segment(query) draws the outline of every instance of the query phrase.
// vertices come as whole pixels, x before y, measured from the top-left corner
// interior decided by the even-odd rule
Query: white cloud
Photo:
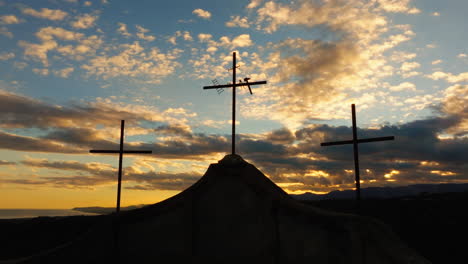
[[[74,68],[72,67],[68,67],[60,70],[55,70],[53,71],[54,75],[55,75],[62,78],[68,78],[70,75],[74,70]]]
[[[200,33],[199,35],[198,33],[198,38],[200,42],[205,42],[209,41],[212,37],[212,35],[210,34]]]
[[[190,32],[186,31],[184,31],[182,36],[184,40],[189,41],[193,41],[193,37],[191,36]]]
[[[440,13],[438,12],[434,12],[430,15],[434,16],[438,16],[436,17],[440,16]]]
[[[0,53],[0,61],[8,60],[15,57],[15,54],[11,52],[3,52],[5,53]]]
[[[92,4],[92,2],[90,1],[85,1],[84,4],[84,6],[91,6]]]
[[[263,48],[261,56],[255,53],[239,56],[242,72],[259,74],[251,79],[260,80],[267,79],[269,84],[258,89],[256,96],[248,97],[242,102],[250,106],[252,110],[245,114],[252,118],[264,118],[277,121],[289,128],[302,126],[304,121],[316,118],[323,119],[331,119],[349,117],[349,108],[342,106],[356,100],[361,105],[369,107],[383,101],[390,93],[390,85],[383,86],[385,79],[395,74],[404,75],[406,78],[422,74],[417,70],[422,66],[413,60],[418,56],[415,52],[391,50],[416,36],[411,25],[395,25],[387,12],[380,7],[378,1],[345,0],[341,1],[300,1],[251,1],[252,6],[255,10],[257,20],[252,21],[258,29],[270,33],[284,26],[286,30],[291,26],[316,27],[337,38],[329,41],[311,40],[300,38],[290,38],[279,43],[271,43]],[[226,75],[226,68],[230,68],[230,57],[224,60],[225,53],[219,51],[219,56],[213,56],[216,49],[223,50],[228,47],[232,49],[234,36],[224,36],[219,39],[198,36],[199,41],[206,44],[205,54],[201,54],[198,60],[193,60],[195,78],[215,78]],[[416,87],[412,82],[402,81],[394,83],[393,90],[415,91]],[[387,5],[386,8],[395,12],[414,12],[413,7],[399,8]],[[366,93],[365,98],[352,98],[351,94]],[[242,42],[246,45],[253,45],[251,40],[245,36]],[[393,93],[396,101],[401,99],[397,93]],[[241,44],[240,37],[236,43]],[[388,88],[381,91],[382,86]],[[395,67],[395,61],[399,66]]]
[[[396,46],[406,39],[406,35],[376,39],[374,43],[361,42],[347,39],[331,42],[323,42],[318,40],[290,39],[272,47],[275,52],[270,53],[269,57],[255,57],[250,60],[256,60],[257,72],[267,72],[269,85],[257,90],[257,96],[246,98],[252,110],[247,114],[252,118],[265,118],[278,121],[289,128],[299,127],[304,124],[304,120],[317,119],[330,119],[343,118],[349,114],[347,107],[342,106],[359,100],[359,105],[371,107],[388,96],[384,94],[380,94],[374,90],[383,87],[382,78],[392,75],[395,69],[388,64],[390,58],[382,53]],[[395,60],[404,61],[417,55],[409,53],[398,53],[393,56]],[[397,90],[402,89],[411,90],[416,89],[409,82],[401,85],[397,85],[392,89]],[[366,97],[351,98],[350,93],[365,92]],[[248,67],[247,72],[255,72]],[[374,35],[373,31],[368,33]],[[387,86],[389,91],[391,86]]]
[[[22,70],[26,67],[28,66],[28,64],[24,62],[14,62],[13,66],[17,69]]]
[[[174,35],[169,37],[168,37],[167,41],[172,44],[175,45],[177,44],[177,38],[181,37],[186,41],[193,41],[193,37],[191,36],[190,32],[186,31],[176,31]]]
[[[232,48],[241,47],[245,47],[250,46],[253,44],[250,38],[250,35],[248,34],[242,34],[238,36],[231,40],[230,38],[226,36],[222,36],[220,39],[220,42],[216,44],[214,43],[212,43],[212,44],[230,47]]]
[[[210,53],[214,53],[219,49],[217,47],[212,46],[210,47],[209,47],[205,50]]]
[[[436,65],[442,63],[443,61],[439,59],[439,60],[432,61],[431,63],[432,65]]]
[[[145,33],[149,32],[149,29],[147,29],[141,26],[137,25],[136,26],[136,27],[138,31],[138,32]]]
[[[413,96],[402,101],[402,105],[406,111],[411,111],[412,113],[412,110],[420,111],[424,109],[426,109],[430,106],[435,104],[436,103],[441,99],[436,96],[431,94],[428,94],[424,95],[419,95]]]
[[[136,27],[138,31],[136,34],[138,38],[148,41],[153,41],[157,38],[154,36],[150,35],[146,35],[149,31],[148,29],[141,27],[143,26],[136,25]]]
[[[169,37],[167,41],[172,44],[175,45],[177,44],[176,40],[176,36],[173,36]]]
[[[227,66],[229,68],[229,55],[225,58],[220,57],[216,57],[210,54],[204,53],[191,60],[189,60],[189,64],[193,66],[193,73],[194,71],[193,77],[198,79],[205,78],[210,78],[212,79],[221,76],[225,75]],[[216,52],[217,47],[211,46],[207,52],[212,53]],[[224,61],[220,63],[220,60]],[[210,65],[212,67],[206,67]]]
[[[344,100],[349,100],[342,91],[346,88],[355,87],[363,88],[370,84],[367,77],[373,74],[382,70],[382,64],[372,63],[367,66],[356,48],[349,43],[343,42],[330,44],[315,40],[289,39],[275,46],[276,52],[272,53],[267,59],[257,56],[253,58],[260,69],[268,69],[275,73],[267,75],[270,85],[257,90],[257,97],[248,97],[249,105],[254,105],[252,111],[248,113],[250,117],[257,118],[262,117],[278,121],[288,127],[299,127],[304,120],[311,118],[336,118],[342,116],[341,111],[331,109],[336,108],[341,110]],[[371,100],[370,104],[375,98],[369,97],[365,100]],[[314,112],[310,111],[311,105],[314,105]],[[249,68],[246,72],[253,72]]]
[[[84,37],[84,34],[71,31],[58,27],[49,27],[51,26],[42,28],[35,34],[40,40],[45,41],[53,40],[55,38],[62,40],[71,41],[76,41]]]
[[[263,0],[250,0],[252,1],[248,4],[246,8],[251,9],[255,8],[261,4]]]
[[[259,28],[269,33],[275,32],[281,25],[300,25],[310,27],[314,27],[320,25],[328,25],[332,30],[343,31],[367,42],[376,37],[376,32],[387,23],[385,17],[375,12],[370,11],[370,6],[366,5],[360,1],[324,1],[320,4],[315,1],[300,1],[296,4],[289,5],[268,1],[262,7],[257,10],[257,23]]]
[[[49,64],[47,54],[50,50],[56,49],[58,45],[56,41],[51,40],[49,41],[45,41],[40,44],[28,43],[30,42],[23,41],[19,41],[19,46],[24,48],[24,56],[26,57],[30,57],[37,60],[41,61],[46,68]]]
[[[82,29],[86,29],[94,26],[95,22],[98,18],[97,16],[88,14],[83,14],[85,15],[78,16],[75,21],[71,23],[71,25],[73,28]]]
[[[180,63],[176,62],[182,51],[179,49],[174,49],[166,53],[161,52],[158,48],[153,48],[149,50],[145,50],[137,40],[133,44],[122,44],[117,48],[121,51],[116,55],[100,55],[93,58],[86,64],[81,67],[88,72],[89,75],[94,75],[106,79],[124,76],[133,78],[138,77],[142,79],[142,82],[157,83],[161,81],[161,79],[175,72],[176,68],[180,67]]]
[[[0,23],[3,24],[17,24],[21,23],[20,19],[14,15],[2,15],[4,16],[0,16]]]
[[[24,55],[27,59],[29,57],[35,60],[41,61],[46,68],[49,64],[48,57],[48,52],[55,50],[64,55],[68,55],[77,60],[83,59],[82,55],[89,53],[90,54],[94,53],[103,41],[98,37],[94,35],[86,38],[84,34],[71,31],[58,27],[43,27],[34,35],[41,41],[39,44],[31,43],[24,41],[19,41],[19,46],[24,48]],[[74,42],[68,45],[59,45],[58,40]]]
[[[12,38],[13,36],[13,34],[6,28],[8,27],[0,27],[0,35],[3,35],[7,37]]]
[[[456,56],[459,58],[464,58],[468,57],[468,55],[463,53],[461,53]]]
[[[61,10],[55,9],[41,8],[41,10],[37,11],[31,8],[24,8],[23,10],[22,8],[22,13],[36,17],[51,20],[62,20],[69,14],[66,12]]]
[[[412,69],[419,68],[421,65],[419,63],[415,62],[404,62],[401,66],[401,70],[406,72],[409,71],[414,70]]]
[[[245,47],[250,46],[253,44],[250,38],[250,35],[248,34],[242,34],[236,37],[232,40],[232,46],[235,47]]]
[[[396,86],[391,86],[390,89],[392,91],[398,91],[409,90],[414,91],[416,90],[416,86],[412,83],[408,82],[403,82]]]
[[[38,69],[40,68],[35,68],[34,67],[33,72],[39,75],[45,76],[49,75],[49,70],[46,68]]]
[[[463,85],[457,84],[447,88],[444,92],[444,99],[443,97],[444,105],[443,103],[444,112],[446,113],[462,115],[468,117],[468,113],[466,112],[466,108],[468,104],[468,85]],[[468,119],[464,122],[468,124]]]
[[[413,7],[409,7],[409,2],[410,4],[411,0],[378,0],[379,5],[380,3],[380,8],[387,12],[397,13],[416,14],[422,12],[418,9]]]
[[[231,16],[231,20],[225,23],[226,26],[229,27],[234,27],[249,28],[249,25],[247,17],[242,17],[242,18],[239,16]]]
[[[206,19],[210,19],[211,17],[211,13],[208,11],[201,9],[198,9],[200,8],[194,10],[191,12],[201,18]]]
[[[403,78],[408,78],[421,75],[421,72],[413,71],[410,71],[406,72],[402,72],[401,74]]]
[[[412,53],[400,51],[396,51],[392,53],[391,57],[390,57],[392,61],[401,62],[408,60],[413,59],[417,56],[416,53]]]
[[[450,128],[447,133],[453,134],[466,135],[468,130],[468,112],[466,111],[468,103],[468,85],[457,84],[447,88],[444,92],[444,96],[442,106],[443,113],[447,113],[452,115],[456,115],[461,117],[461,122],[458,126]]]
[[[76,45],[64,45],[58,46],[56,50],[63,55],[69,56],[70,57],[76,60],[82,60],[84,59],[83,55],[88,54],[94,54],[97,48],[101,46],[102,42],[102,39],[95,35],[89,36],[91,37],[80,39]]]
[[[121,22],[118,23],[119,27],[117,30],[120,34],[126,37],[128,37],[132,35],[128,32],[127,27],[127,25],[123,23],[119,23]]]
[[[461,73],[457,75],[451,74],[453,73],[449,73],[438,71],[436,72],[435,72],[430,75],[426,75],[426,77],[427,77],[434,80],[438,80],[443,79],[450,83],[468,82],[468,72]]]
[[[228,125],[230,126],[232,124],[232,120],[205,120],[202,122],[203,126],[206,126],[216,128],[222,128],[227,126]]]

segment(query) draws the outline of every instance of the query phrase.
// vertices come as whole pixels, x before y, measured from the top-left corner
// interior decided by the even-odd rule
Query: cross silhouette
[[[119,213],[120,209],[121,186],[122,174],[122,165],[123,155],[124,153],[129,154],[150,154],[153,152],[150,150],[124,150],[124,128],[125,120],[121,120],[120,146],[119,150],[90,150],[90,153],[118,153],[119,155],[118,181],[117,199],[116,212],[117,213]]]
[[[244,78],[245,83],[239,82],[241,83],[236,83],[236,68],[239,66],[236,66],[236,52],[233,52],[233,65],[232,69],[233,73],[232,78],[232,84],[218,85],[208,86],[204,86],[203,89],[212,89],[229,88],[233,88],[232,91],[233,91],[232,96],[232,154],[235,154],[235,130],[236,108],[236,87],[244,86],[248,87],[251,94],[252,94],[251,87],[253,85],[257,85],[264,84],[268,83],[265,81],[249,82],[250,78]]]
[[[356,105],[352,104],[352,123],[353,139],[344,141],[326,142],[319,144],[322,146],[329,146],[338,145],[353,144],[354,156],[355,173],[356,195],[356,199],[358,202],[358,209],[359,207],[359,202],[361,198],[360,191],[360,174],[359,169],[358,146],[359,143],[364,143],[380,141],[394,140],[394,136],[378,137],[374,138],[358,139],[357,136],[357,130],[356,121],[355,106]]]

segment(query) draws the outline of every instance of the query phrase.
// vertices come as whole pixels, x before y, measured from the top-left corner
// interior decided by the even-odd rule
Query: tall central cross
[[[233,73],[232,78],[232,84],[218,85],[208,86],[204,86],[203,89],[212,89],[229,88],[233,88],[232,91],[232,146],[232,154],[235,154],[235,130],[236,108],[236,87],[244,86],[248,87],[251,94],[252,94],[251,87],[253,85],[257,85],[264,84],[268,83],[265,81],[249,82],[249,78],[244,78],[245,83],[239,82],[241,83],[236,83],[236,67],[237,69],[236,60],[236,52],[233,52],[233,60],[232,69]]]
[[[355,173],[356,195],[356,199],[358,202],[358,208],[359,206],[359,202],[361,198],[360,191],[360,174],[359,170],[358,147],[358,143],[364,143],[380,141],[394,140],[394,136],[378,137],[374,138],[358,139],[357,136],[357,130],[356,121],[355,106],[356,105],[352,104],[352,123],[353,139],[344,141],[327,142],[321,143],[321,146],[329,146],[338,145],[353,144],[354,156]]]
[[[124,153],[129,154],[150,154],[153,152],[150,150],[124,150],[124,128],[125,120],[121,120],[120,146],[119,150],[90,150],[90,153],[118,153],[119,155],[118,181],[117,199],[116,212],[117,213],[119,213],[120,209],[121,186],[122,176],[122,165],[123,155]]]

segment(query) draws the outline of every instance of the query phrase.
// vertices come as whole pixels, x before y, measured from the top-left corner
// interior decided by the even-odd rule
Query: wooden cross
[[[378,137],[374,138],[358,139],[357,136],[356,117],[355,110],[355,106],[356,105],[352,104],[352,114],[353,136],[352,140],[341,141],[329,142],[321,143],[321,146],[329,146],[338,145],[353,144],[354,156],[355,173],[356,195],[356,199],[358,202],[358,208],[359,206],[359,202],[361,198],[360,193],[360,174],[359,170],[358,147],[358,143],[364,143],[380,141],[394,140],[394,136]]]
[[[249,86],[255,85],[266,84],[267,82],[265,81],[249,82],[250,78],[244,78],[244,83],[241,82],[236,84],[236,52],[233,52],[233,65],[232,69],[233,71],[232,80],[232,84],[218,85],[208,86],[204,86],[203,89],[212,89],[229,88],[233,88],[232,91],[233,91],[232,96],[232,154],[235,154],[235,128],[236,108],[236,87],[244,86],[248,87],[251,94],[252,94],[251,87]]]
[[[124,150],[124,128],[125,120],[121,120],[120,146],[120,150],[90,150],[90,153],[119,153],[119,158],[118,179],[117,201],[116,209],[116,213],[119,213],[120,209],[121,184],[122,176],[122,163],[123,155],[124,153],[131,154],[150,154],[153,152],[150,150]]]

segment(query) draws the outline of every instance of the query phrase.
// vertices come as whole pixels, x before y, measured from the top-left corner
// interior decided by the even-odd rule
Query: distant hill
[[[81,212],[91,213],[102,214],[107,214],[115,212],[116,208],[114,207],[101,207],[96,206],[92,207],[76,207],[71,210],[73,210]],[[141,205],[136,205],[124,207],[121,207],[120,210],[123,211],[131,210],[140,208],[146,206],[145,204],[139,204]]]
[[[398,198],[410,196],[416,196],[441,193],[462,192],[468,191],[468,184],[418,184],[414,185],[393,187],[375,187],[361,188],[361,197],[364,199],[368,198],[377,199],[383,199]],[[297,195],[290,195],[298,200],[306,201],[327,200],[354,199],[355,197],[355,190],[337,191],[339,190],[321,195],[308,192]]]
[[[377,199],[386,199],[408,197],[443,193],[468,192],[468,184],[417,184],[415,185],[392,187],[370,187],[361,189],[361,197],[364,199],[368,198]],[[333,191],[326,194],[316,194],[308,192],[296,195],[292,194],[290,195],[294,198],[301,201],[337,200],[355,199],[355,190],[336,191]],[[71,209],[73,210],[83,212],[101,214],[107,214],[115,212],[115,207],[104,207],[95,206],[91,207],[78,207]],[[132,210],[146,206],[146,204],[142,204],[124,207],[120,207],[122,211]]]

